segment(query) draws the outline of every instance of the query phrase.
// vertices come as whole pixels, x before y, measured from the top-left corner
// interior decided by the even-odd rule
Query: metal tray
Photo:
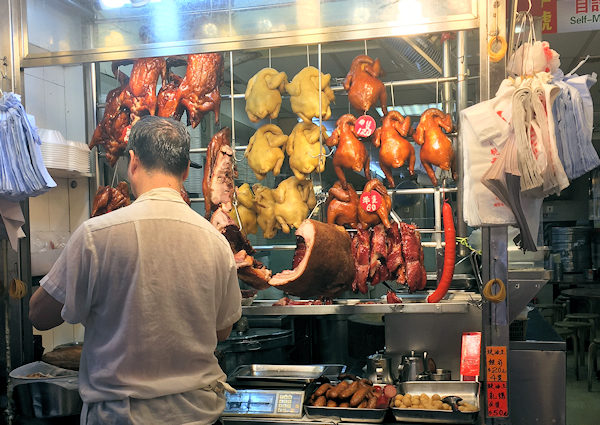
[[[404,394],[408,393],[418,395],[423,393],[431,397],[434,394],[438,394],[443,397],[450,395],[460,396],[463,400],[472,404],[479,405],[479,382],[445,381],[409,381],[400,384],[400,393]],[[392,408],[392,412],[397,422],[414,423],[464,424],[471,424],[476,423],[479,412],[466,412],[468,413],[438,410],[431,410],[408,408]]]
[[[324,365],[278,365],[256,364],[250,365],[242,365],[235,369],[232,375],[233,379],[252,381],[291,381],[301,383],[308,383],[322,375],[326,368]]]
[[[383,423],[387,410],[388,409],[367,409],[335,407],[325,407],[305,406],[306,416],[310,419],[325,419],[337,422],[372,423]]]

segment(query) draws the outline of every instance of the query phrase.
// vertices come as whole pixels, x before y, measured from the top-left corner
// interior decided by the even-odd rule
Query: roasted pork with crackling
[[[309,219],[303,221],[296,231],[297,246],[295,251],[291,270],[285,270],[273,276],[268,284],[290,294],[302,297],[333,297],[350,288],[355,275],[354,261],[351,250],[351,240],[349,235],[342,227]]]
[[[233,157],[234,153],[232,148],[230,139],[231,131],[227,126],[213,136],[207,148],[206,159],[204,166],[204,176],[202,186],[205,199],[205,218],[210,219],[213,211],[220,207],[224,209],[228,214],[233,208],[233,198],[235,190],[234,180],[237,176],[237,171],[234,167]]]

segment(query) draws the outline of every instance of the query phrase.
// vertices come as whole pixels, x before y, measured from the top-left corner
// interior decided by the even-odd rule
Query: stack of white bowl
[[[42,141],[41,150],[45,166],[49,169],[54,169],[70,171],[82,174],[90,174],[90,152],[87,144],[79,142],[67,140],[64,138],[60,131],[48,129],[39,129],[38,132]]]

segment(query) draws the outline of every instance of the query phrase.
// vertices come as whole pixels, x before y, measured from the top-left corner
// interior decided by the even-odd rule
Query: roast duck
[[[452,143],[442,129],[447,132],[451,132],[453,128],[451,116],[435,108],[429,108],[421,116],[420,121],[413,136],[413,138],[417,144],[421,145],[420,156],[421,161],[433,185],[437,187],[438,183],[432,165],[437,166],[444,170],[451,171],[454,179],[456,179],[455,164],[455,155],[452,147]]]
[[[184,110],[187,111],[187,118],[188,124],[195,128],[200,122],[205,114],[212,110],[215,114],[215,121],[219,122],[219,116],[221,99],[219,87],[222,83],[223,77],[223,56],[219,53],[208,53],[204,54],[188,54],[186,74],[182,79],[174,74],[169,74],[169,82],[161,88],[158,97],[158,116],[181,119]]]
[[[365,177],[370,180],[369,156],[364,144],[359,140],[354,128],[356,118],[350,114],[344,114],[337,120],[335,129],[325,143],[331,147],[335,146],[337,147],[333,157],[334,170],[343,188],[347,187],[347,182],[344,173],[343,168],[347,168],[359,173],[364,168]]]
[[[273,124],[265,124],[258,129],[250,139],[244,155],[248,159],[248,164],[259,180],[264,179],[268,172],[272,171],[275,176],[279,175],[282,166],[284,161],[284,150],[288,138],[278,126]]]
[[[411,128],[411,122],[409,117],[404,117],[397,111],[393,110],[386,114],[382,120],[382,126],[376,129],[373,139],[373,144],[379,148],[379,158],[380,166],[386,177],[390,187],[395,187],[395,183],[392,174],[392,168],[397,168],[401,167],[408,161],[409,174],[413,175],[416,156],[414,148],[405,138],[408,134]]]
[[[347,232],[341,227],[335,225],[308,219],[303,221],[296,231],[297,244],[292,263],[292,269],[283,271],[273,276],[270,281],[270,285],[292,295],[300,297],[333,297],[350,288],[355,275],[354,262],[351,250],[351,239]]]
[[[286,146],[286,151],[289,157],[289,164],[295,176],[299,179],[303,179],[309,174],[313,172],[322,172],[325,167],[325,149],[320,142],[324,142],[328,138],[324,125],[319,130],[319,126],[309,122],[301,122],[296,124],[288,138]]]
[[[343,87],[347,91],[350,104],[361,113],[366,113],[378,100],[384,114],[387,115],[387,95],[385,87],[379,79],[382,71],[379,59],[374,60],[370,57],[365,55],[359,55],[354,58],[349,71],[343,83]]]
[[[206,209],[206,217],[210,219],[211,224],[224,235],[229,242],[234,255],[238,272],[238,278],[258,290],[267,289],[271,273],[266,267],[252,256],[255,252],[250,243],[230,216],[233,206],[235,190],[234,177],[237,173],[234,168],[233,155],[230,138],[230,128],[224,128],[213,136],[207,148],[206,160],[204,168],[203,191]]]
[[[219,86],[222,80],[223,59],[219,53],[188,55],[186,75],[182,78],[172,73],[167,73],[167,61],[163,58],[143,58],[135,60],[129,78],[119,70],[119,66],[131,63],[132,61],[116,61],[112,63],[113,73],[120,86],[107,94],[104,114],[102,119],[95,130],[89,145],[90,149],[101,144],[106,152],[106,158],[110,165],[114,166],[127,145],[127,130],[141,117],[147,115],[155,115],[180,119],[184,111],[187,110],[188,124],[196,127],[206,112],[213,110],[218,121],[220,102]],[[162,81],[162,86],[157,96],[156,92],[159,75]]]
[[[263,68],[248,81],[247,87],[245,93],[246,106],[245,109],[249,119],[253,122],[258,122],[268,116],[269,118],[274,119],[278,117],[282,101],[282,94],[285,88],[287,81],[287,75],[283,72],[279,72],[272,68]]]
[[[331,116],[331,111],[330,102],[334,101],[335,96],[329,85],[331,77],[330,74],[325,74],[321,73],[321,83],[319,87],[319,69],[309,66],[304,68],[293,77],[292,81],[286,84],[285,88],[289,95],[292,109],[304,122],[312,122],[312,118],[319,118],[319,97],[321,100],[321,119],[328,120]]]
[[[91,217],[95,217],[115,210],[130,204],[129,188],[127,182],[121,181],[116,188],[109,186],[100,186],[98,189],[93,201]]]

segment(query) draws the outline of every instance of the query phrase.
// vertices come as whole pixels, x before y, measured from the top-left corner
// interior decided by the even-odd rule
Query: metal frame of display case
[[[457,111],[466,107],[466,30],[479,28],[480,101],[488,99],[504,76],[504,63],[490,63],[487,54],[487,41],[494,23],[505,22],[506,1],[469,0],[477,6],[477,16],[450,21],[398,26],[389,23],[326,28],[321,30],[301,30],[269,34],[256,37],[246,36],[135,46],[37,54],[28,53],[28,38],[25,0],[8,0],[2,8],[6,13],[4,19],[9,22],[10,44],[10,67],[12,82],[17,92],[24,93],[22,69],[29,67],[76,64],[82,64],[84,73],[86,116],[86,134],[90,137],[96,125],[97,102],[95,81],[96,77],[95,62],[154,56],[164,56],[215,51],[231,51],[354,40],[449,31],[458,32],[457,48],[458,58],[457,77],[443,76],[437,82],[457,81]],[[483,228],[484,279],[496,277],[508,282],[507,259],[507,226]],[[503,309],[491,311],[489,304],[484,304],[482,318],[485,345],[508,345],[508,325],[497,326],[499,316],[508,315],[508,298]],[[19,254],[22,266],[20,271],[22,279],[30,274],[27,268],[29,253],[23,252],[29,247],[27,243],[21,245]],[[464,226],[461,208],[463,193],[458,187],[458,211],[459,225]],[[484,422],[491,424],[509,424],[511,419],[488,419]],[[414,84],[408,82],[387,82],[388,86]],[[497,28],[499,35],[506,36],[504,24]],[[459,144],[457,153],[459,164],[462,158],[462,148]],[[96,154],[95,171],[99,170],[99,162]],[[463,172],[459,169],[459,180],[463,179]],[[485,394],[482,395],[482,406],[485,406]],[[436,235],[442,229],[436,226]],[[413,308],[408,306],[405,312]]]

